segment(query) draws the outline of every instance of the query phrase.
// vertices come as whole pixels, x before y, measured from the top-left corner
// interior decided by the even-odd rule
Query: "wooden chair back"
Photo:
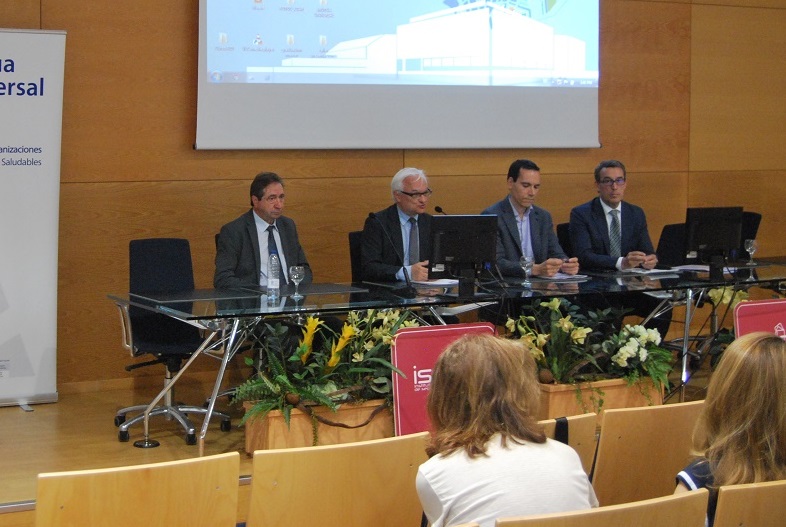
[[[590,474],[593,463],[597,445],[597,416],[594,412],[585,414],[567,417],[568,425],[568,445],[572,447],[579,455],[583,467],[586,473]],[[547,436],[553,439],[555,438],[556,424],[556,419],[538,421],[543,426]]]
[[[157,524],[172,527],[221,526],[232,527],[236,526],[239,479],[239,453],[233,452],[211,456],[134,466],[38,474],[35,521],[36,527],[83,526],[98,525],[117,527],[150,527]]]
[[[513,518],[501,518],[496,521],[496,527],[600,527],[619,526],[658,527],[666,525],[685,527],[704,527],[708,497],[708,490],[700,490],[629,503],[584,510]]]
[[[714,523],[714,527],[732,527],[745,526],[768,527],[779,527],[783,525],[786,517],[786,480],[777,481],[725,486],[720,487]]]
[[[427,458],[425,451],[427,432],[382,439],[334,445],[275,450],[254,451],[249,509],[246,527],[265,527],[275,525],[286,525],[290,527],[310,527],[318,523],[321,527],[344,527],[348,525],[420,525],[422,510],[416,490],[415,481],[418,468]]]
[[[623,409],[610,409],[606,411],[601,429],[592,483],[601,506],[620,504],[662,496],[673,493],[676,483],[675,477],[690,461],[693,429],[703,405],[703,401]]]

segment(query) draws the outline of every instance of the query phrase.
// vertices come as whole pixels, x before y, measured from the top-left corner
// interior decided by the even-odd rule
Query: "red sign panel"
[[[396,436],[425,431],[431,429],[426,409],[426,402],[431,380],[432,369],[438,357],[447,346],[462,335],[469,333],[497,333],[492,323],[469,323],[438,326],[427,326],[400,329],[394,336],[391,352],[392,363],[405,374],[406,378],[393,374],[394,418]]]
[[[786,299],[776,299],[774,300],[768,300],[741,302],[735,307],[734,316],[735,335],[739,337],[745,334],[757,331],[762,331],[774,333],[786,341]]]

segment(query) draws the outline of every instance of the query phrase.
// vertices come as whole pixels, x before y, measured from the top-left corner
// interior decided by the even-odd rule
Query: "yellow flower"
[[[560,308],[561,303],[559,297],[554,297],[551,301],[547,302],[544,302],[540,303],[541,307],[545,307],[553,311],[558,311]]]
[[[315,333],[318,327],[324,323],[316,317],[309,316],[307,317],[305,326],[303,329],[303,337],[300,343],[300,348],[305,350],[301,355],[301,362],[305,364],[312,350],[312,346]]]
[[[562,318],[557,322],[557,326],[565,332],[568,333],[574,328],[573,324],[570,320],[570,315],[567,316],[563,318]]]
[[[592,332],[591,328],[581,327],[577,327],[572,330],[571,334],[571,338],[574,343],[580,344],[584,344],[586,336]]]
[[[356,333],[355,327],[345,323],[342,329],[342,333],[337,342],[334,342],[331,349],[331,357],[328,362],[327,367],[329,369],[335,368],[338,364],[341,357],[341,352]]]

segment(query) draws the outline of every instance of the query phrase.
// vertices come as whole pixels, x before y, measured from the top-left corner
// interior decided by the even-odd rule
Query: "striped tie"
[[[614,209],[609,212],[612,216],[611,219],[609,235],[610,243],[610,256],[615,257],[621,257],[621,240],[619,216],[619,210]]]

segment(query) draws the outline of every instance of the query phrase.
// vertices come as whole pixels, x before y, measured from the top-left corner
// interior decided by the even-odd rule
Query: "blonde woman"
[[[539,393],[535,364],[530,354],[517,342],[488,335],[466,335],[454,342],[442,353],[434,367],[428,405],[433,431],[427,450],[431,458],[420,466],[416,480],[417,490],[425,513],[432,527],[438,527],[475,521],[484,527],[493,527],[498,517],[587,509],[599,505],[576,452],[569,446],[547,438],[534,417],[539,405]]]
[[[700,456],[678,474],[675,493],[704,488],[710,489],[707,524],[713,526],[718,487],[724,485],[748,483],[786,479],[786,342],[771,333],[757,332],[740,337],[728,346],[710,380],[704,407],[694,431],[694,449]]]

